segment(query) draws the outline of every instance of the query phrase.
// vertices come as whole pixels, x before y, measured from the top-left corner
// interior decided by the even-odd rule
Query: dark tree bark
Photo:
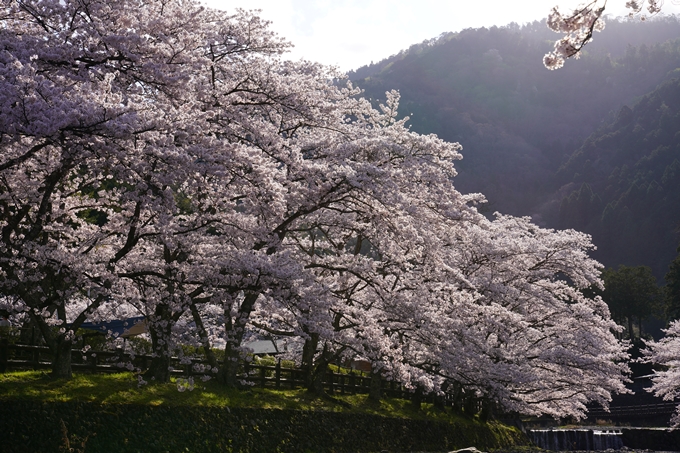
[[[325,396],[326,392],[324,386],[324,379],[328,372],[328,364],[326,361],[322,361],[315,366],[313,375],[311,385],[307,390],[317,396]]]
[[[423,398],[423,391],[421,387],[417,386],[411,398],[411,404],[413,409],[418,411],[421,410],[421,406]]]
[[[57,342],[53,350],[54,352],[54,356],[52,364],[52,371],[51,373],[52,377],[57,378],[72,379],[72,364],[71,355],[72,341],[63,339]]]
[[[58,379],[68,379],[72,378],[71,353],[72,341],[66,337],[66,333],[56,333],[52,327],[48,325],[42,317],[31,312],[31,317],[34,323],[38,326],[43,337],[52,354],[51,372],[51,376]]]
[[[301,365],[303,370],[305,387],[311,389],[313,385],[314,365],[314,357],[317,351],[318,346],[319,336],[317,333],[310,333],[303,346]]]
[[[466,395],[464,398],[464,414],[469,417],[472,417],[477,414],[477,405],[478,399],[471,395]]]
[[[95,309],[102,303],[105,298],[100,295],[91,303],[88,309],[80,313],[76,319],[66,327],[62,328],[57,333],[54,328],[48,325],[44,318],[31,311],[31,319],[39,328],[41,333],[53,355],[52,360],[52,371],[51,375],[56,378],[70,379],[72,377],[71,354],[71,349],[73,345],[74,333],[82,324],[85,320],[89,309]],[[59,320],[66,326],[66,312],[63,303],[56,305],[52,305],[54,311],[56,311]]]
[[[325,390],[323,381],[329,371],[328,367],[337,355],[329,350],[325,344],[323,350],[318,354],[317,354],[312,367],[307,388],[308,391],[313,394],[320,397],[324,397],[328,396]],[[318,344],[318,334],[313,334],[314,341],[310,342]],[[316,348],[312,349],[309,349],[315,352]]]
[[[628,322],[628,327],[629,339],[633,341],[635,338],[634,332],[633,329],[633,318],[630,314],[627,318]]]
[[[230,306],[225,308],[224,312],[225,316],[225,329],[227,336],[224,359],[218,378],[225,386],[233,388],[238,386],[238,371],[241,359],[240,352],[240,348],[245,332],[245,328],[248,322],[259,294],[258,292],[246,293],[244,299],[234,320],[232,319]]]
[[[190,306],[191,313],[197,328],[200,340],[209,365],[213,368],[217,368],[217,359],[212,349],[209,337],[195,302],[192,302]]]
[[[371,378],[369,391],[368,400],[375,403],[379,403],[381,399],[382,395],[382,377],[380,371],[373,371],[371,374]]]
[[[639,320],[639,338],[642,339],[643,337],[643,318],[641,315],[638,320]]]
[[[493,419],[494,415],[494,406],[491,400],[487,398],[483,398],[481,401],[481,406],[480,419],[485,422]]]
[[[144,379],[164,383],[170,382],[170,368],[171,360],[170,342],[173,319],[170,307],[166,304],[158,304],[155,309],[153,318],[148,321],[149,331],[152,341],[152,348],[154,355],[148,369],[144,374]]]
[[[459,383],[453,382],[447,389],[452,395],[452,407],[453,411],[459,414],[463,411],[462,391],[462,387]]]

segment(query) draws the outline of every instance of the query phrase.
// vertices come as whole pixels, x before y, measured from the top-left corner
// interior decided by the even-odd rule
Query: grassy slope
[[[158,445],[145,444],[141,451],[232,451],[232,447],[221,442],[234,442],[233,451],[255,452],[266,451],[319,451],[340,452],[345,442],[355,442],[357,437],[368,439],[382,434],[384,443],[401,450],[410,440],[394,440],[408,429],[414,429],[421,434],[430,431],[434,437],[450,436],[445,445],[459,448],[475,444],[483,448],[507,446],[524,442],[521,433],[495,422],[487,424],[423,404],[421,410],[414,410],[409,401],[398,399],[384,399],[378,404],[367,402],[367,395],[335,395],[344,405],[313,397],[303,390],[281,390],[253,388],[245,391],[225,389],[213,381],[197,382],[193,391],[178,392],[177,383],[163,384],[153,383],[139,387],[131,373],[105,374],[76,374],[72,380],[54,380],[41,371],[23,371],[0,375],[0,406],[17,408],[30,407],[33,415],[21,414],[23,422],[6,420],[10,436],[25,442],[40,444],[19,426],[49,423],[53,425],[63,417],[74,428],[73,437],[86,438],[88,433],[97,432],[89,441],[87,451],[105,451],[122,437],[137,438],[136,444],[156,437],[166,442]],[[210,439],[211,448],[197,448],[190,432],[204,439],[213,423],[219,423],[223,432],[233,432],[235,437],[230,441],[231,434]],[[373,451],[377,449],[361,441],[346,451]],[[117,421],[139,414],[138,429]],[[271,435],[266,435],[250,446],[248,438],[257,438],[259,429],[265,426]],[[239,434],[243,417],[252,418],[254,426]],[[156,414],[168,421],[153,426],[150,418],[143,414]],[[333,441],[321,441],[316,437],[326,438],[326,432],[339,432]],[[131,447],[134,443],[115,445],[122,451],[138,451]],[[224,418],[220,408],[227,408],[237,419]],[[23,442],[14,451],[41,451],[40,447],[26,450]],[[242,413],[251,410],[271,410],[271,416],[261,413]],[[361,420],[356,427],[359,432],[353,435],[352,419]],[[298,449],[297,444],[308,442],[313,448]],[[372,416],[386,417],[375,426],[376,420]],[[308,424],[314,425],[310,433],[304,433]],[[49,414],[50,421],[42,421],[43,414]],[[102,409],[85,407],[89,402]],[[274,436],[273,425],[280,425]],[[58,434],[51,433],[51,439],[59,438]],[[168,415],[177,412],[179,418]],[[440,445],[435,439],[431,446]],[[286,447],[286,442],[295,442]],[[450,426],[447,431],[442,425]]]
[[[201,382],[197,380],[193,391],[179,392],[175,380],[168,384],[150,383],[139,387],[131,373],[102,374],[75,374],[72,380],[54,380],[42,371],[21,371],[0,375],[0,400],[17,400],[51,402],[87,402],[103,404],[137,404],[144,405],[229,407],[361,413],[399,418],[426,419],[441,421],[470,421],[470,419],[434,408],[429,404],[423,404],[421,410],[415,410],[407,400],[392,398],[384,398],[379,405],[368,401],[366,395],[335,395],[336,399],[343,401],[352,407],[345,407],[327,400],[314,397],[302,389],[281,390],[254,388],[245,391],[225,388],[213,381]]]

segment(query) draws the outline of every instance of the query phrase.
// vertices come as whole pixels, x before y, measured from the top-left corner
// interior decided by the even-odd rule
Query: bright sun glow
[[[500,26],[513,22],[520,24],[545,18],[552,7],[557,4],[566,9],[576,7],[580,0],[525,0],[513,2],[505,0],[488,0],[484,2],[421,0],[417,2],[398,0],[205,0],[208,6],[230,11],[237,8],[262,10],[261,16],[272,21],[272,29],[293,43],[295,48],[290,55],[294,58],[302,58],[339,66],[343,70],[349,70],[387,57],[424,40],[436,37],[442,33],[470,28]],[[626,13],[624,0],[609,2],[608,14],[622,15]],[[680,12],[680,7],[667,2],[664,6],[664,12]]]

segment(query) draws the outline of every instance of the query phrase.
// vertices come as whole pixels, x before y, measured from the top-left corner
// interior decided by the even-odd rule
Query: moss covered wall
[[[88,453],[105,452],[241,452],[245,453],[266,452],[315,452],[425,451],[449,450],[471,446],[486,449],[522,444],[527,441],[520,432],[502,425],[465,422],[454,424],[422,420],[395,419],[363,414],[250,409],[117,405],[104,405],[85,403],[40,403],[13,401],[3,401],[0,405],[0,432],[2,436],[0,451],[7,453],[52,452],[64,451],[65,443],[62,426],[66,426],[72,451],[77,452],[83,439],[87,438],[84,451]]]

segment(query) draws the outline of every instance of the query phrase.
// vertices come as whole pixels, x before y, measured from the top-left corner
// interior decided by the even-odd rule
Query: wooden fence
[[[135,369],[146,370],[153,358],[148,355],[130,355],[121,349],[114,351],[99,351],[72,349],[72,369],[80,371],[102,373],[112,373]],[[250,385],[262,388],[293,389],[304,386],[305,380],[304,370],[282,366],[280,359],[275,365],[261,365],[244,362],[242,366],[242,379]],[[0,372],[7,370],[34,369],[47,369],[51,367],[52,353],[48,347],[18,344],[10,344],[3,338],[0,342]],[[348,370],[344,372],[333,372],[329,370],[323,380],[325,388],[331,393],[348,394],[360,394],[369,392],[371,378],[369,373],[357,370]],[[204,371],[208,364],[205,360],[171,357],[171,374],[180,377],[211,375],[213,373]],[[410,399],[415,393],[396,382],[383,380],[381,387],[382,394],[389,397]],[[424,402],[435,402],[452,405],[452,398],[446,396],[436,398],[431,395],[423,395],[420,399]]]

